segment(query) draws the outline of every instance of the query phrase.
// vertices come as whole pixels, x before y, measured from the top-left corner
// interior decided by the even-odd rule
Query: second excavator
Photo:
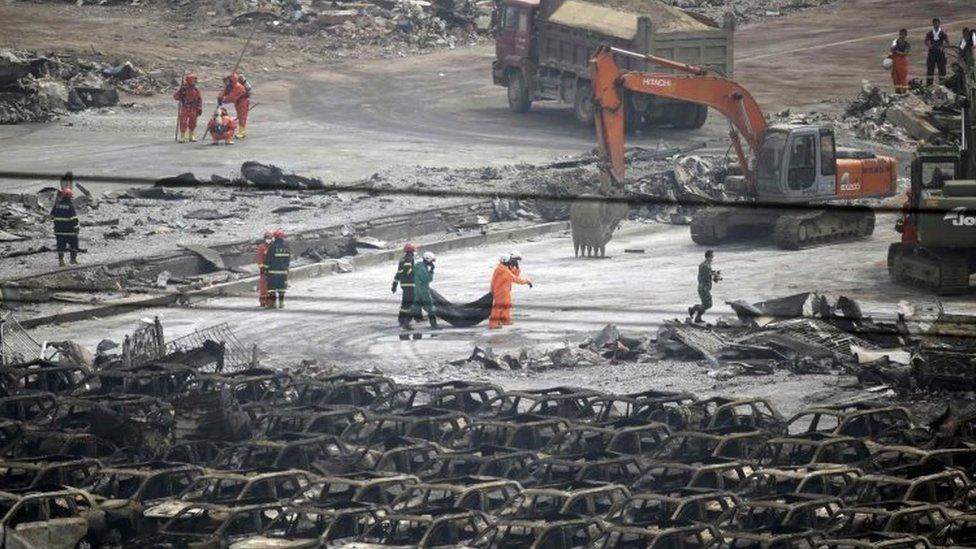
[[[828,127],[809,125],[768,125],[760,107],[748,90],[734,81],[701,68],[650,55],[634,53],[617,48],[601,47],[590,61],[596,111],[596,131],[599,149],[613,184],[619,188],[624,181],[625,94],[648,94],[705,105],[723,114],[730,122],[730,138],[742,175],[729,177],[726,181],[740,193],[742,199],[733,203],[699,208],[691,222],[691,235],[696,244],[713,245],[731,239],[772,234],[777,245],[785,249],[794,249],[871,236],[876,218],[871,208],[854,202],[862,199],[891,197],[897,193],[897,163],[895,159],[863,151],[837,149],[833,130]],[[630,56],[675,71],[679,74],[642,72],[621,70],[614,55]],[[753,158],[747,156],[745,146],[749,147]]]

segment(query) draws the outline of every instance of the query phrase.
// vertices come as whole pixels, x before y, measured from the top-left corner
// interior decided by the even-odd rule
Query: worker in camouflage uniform
[[[415,319],[413,307],[415,298],[414,257],[416,249],[415,244],[408,243],[403,246],[404,255],[398,264],[397,270],[392,285],[392,293],[396,293],[398,285],[401,289],[402,295],[400,308],[398,316],[398,322],[401,327],[406,330],[411,329],[410,322]]]
[[[721,281],[721,276],[720,272],[712,268],[713,258],[714,254],[712,250],[705,251],[705,260],[699,265],[698,276],[698,292],[701,302],[699,305],[692,306],[688,310],[689,316],[694,322],[699,323],[703,322],[702,315],[713,306],[711,292],[713,283]]]
[[[414,294],[414,300],[411,314],[417,321],[421,320],[423,311],[427,312],[428,318],[431,328],[438,329],[435,307],[433,303],[430,291],[430,284],[434,275],[436,256],[431,252],[425,252],[421,261],[414,263],[413,273],[415,285]]]

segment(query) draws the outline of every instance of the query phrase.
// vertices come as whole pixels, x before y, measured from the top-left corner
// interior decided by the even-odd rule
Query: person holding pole
[[[196,142],[195,133],[198,117],[202,114],[203,100],[199,90],[196,86],[197,82],[197,74],[190,73],[184,76],[180,87],[173,95],[174,100],[178,101],[178,143]]]

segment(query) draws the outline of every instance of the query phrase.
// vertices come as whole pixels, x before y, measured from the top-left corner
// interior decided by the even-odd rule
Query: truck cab
[[[496,13],[495,29],[496,37],[496,57],[492,65],[493,84],[507,86],[509,107],[515,112],[527,112],[531,104],[532,95],[529,91],[529,77],[534,71],[533,33],[532,29],[539,6],[538,0],[507,0],[500,4]]]

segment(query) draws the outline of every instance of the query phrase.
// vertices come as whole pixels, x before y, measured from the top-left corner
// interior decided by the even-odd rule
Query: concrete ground
[[[534,281],[534,289],[519,285],[515,290],[514,326],[490,332],[485,325],[469,329],[421,330],[421,339],[401,340],[395,319],[400,297],[389,293],[395,263],[352,273],[298,282],[290,291],[287,309],[271,311],[256,308],[256,297],[213,299],[188,309],[144,310],[117,317],[41,329],[34,335],[46,339],[74,339],[91,349],[104,337],[120,340],[142,318],[161,316],[169,339],[226,321],[244,343],[256,343],[269,355],[268,365],[292,370],[305,358],[347,369],[375,369],[407,382],[461,378],[490,380],[513,388],[569,384],[625,393],[650,388],[693,391],[700,394],[725,393],[760,395],[770,398],[787,414],[838,383],[834,376],[797,376],[787,373],[717,382],[706,375],[706,368],[687,363],[621,364],[608,371],[604,366],[566,370],[501,372],[444,365],[448,361],[467,357],[475,346],[490,346],[499,354],[527,347],[573,345],[610,322],[630,333],[654,333],[663,321],[686,316],[686,307],[697,299],[694,280],[702,249],[691,242],[687,227],[658,225],[627,225],[610,244],[607,259],[574,259],[568,235],[458,251],[439,257],[434,287],[454,303],[472,301],[485,293],[496,258],[515,247],[524,255],[523,272]],[[888,282],[884,253],[895,236],[892,216],[883,216],[873,239],[796,252],[782,252],[770,242],[719,247],[715,262],[725,278],[714,290],[716,306],[707,319],[732,313],[725,300],[759,300],[813,290],[858,299],[867,315],[891,316],[899,299],[922,305],[935,299]],[[969,297],[944,301],[947,311],[976,314],[976,304]],[[628,248],[645,249],[643,254],[623,253]]]

